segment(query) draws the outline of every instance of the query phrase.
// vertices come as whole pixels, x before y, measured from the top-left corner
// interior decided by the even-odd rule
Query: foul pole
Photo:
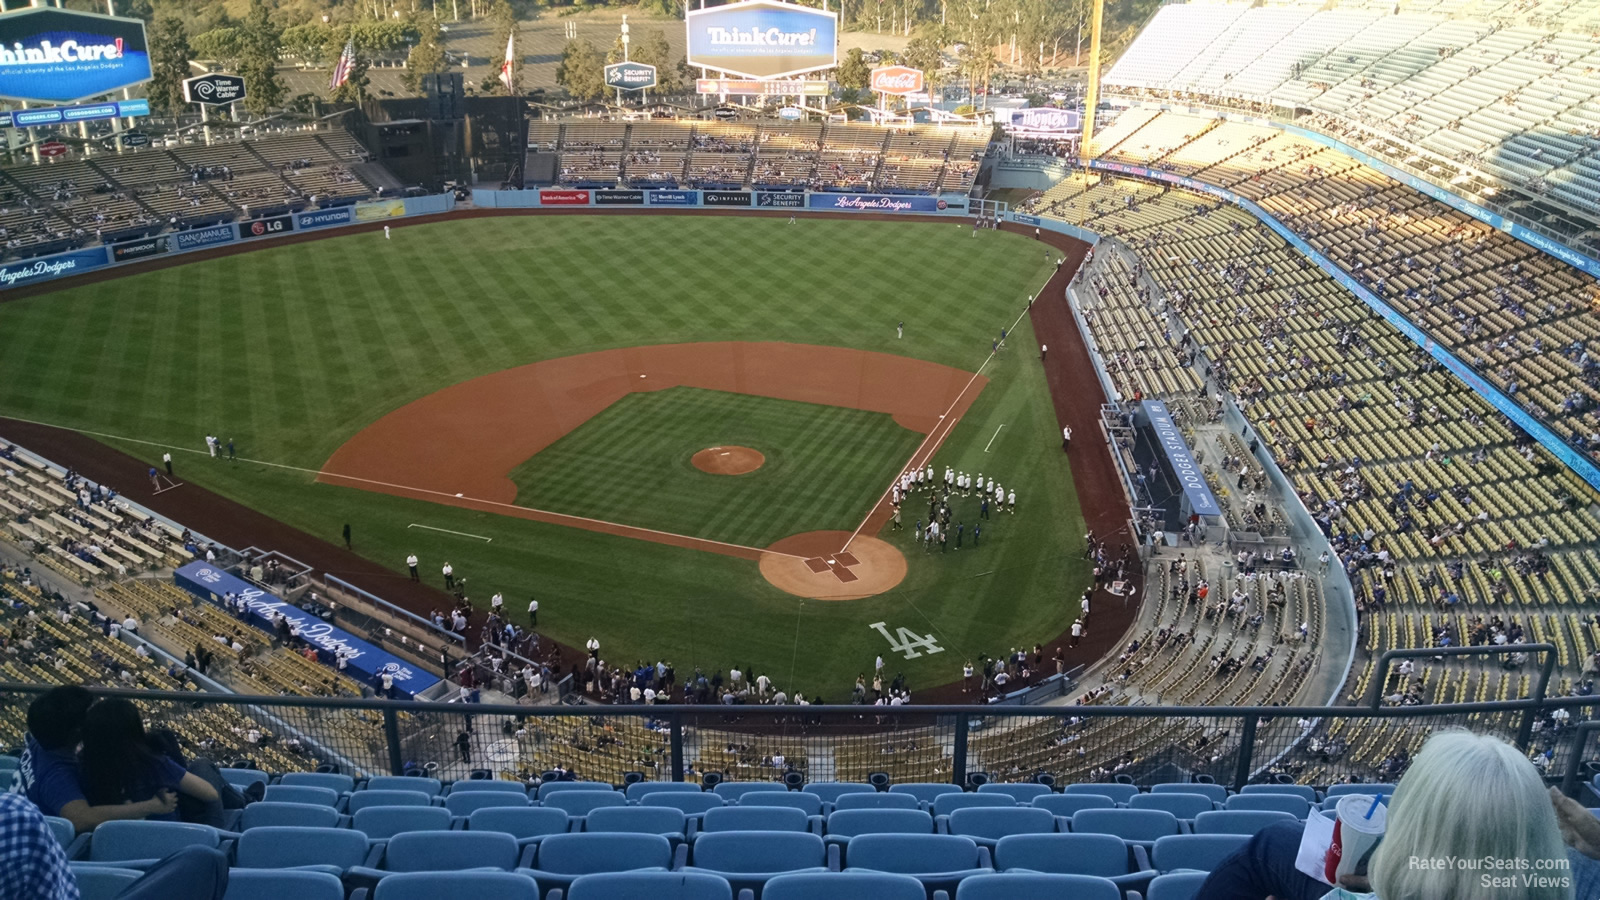
[[[1092,153],[1092,142],[1098,97],[1100,73],[1101,39],[1104,4],[1104,0],[1094,0],[1092,8],[1091,33],[1091,57],[1088,67],[1080,158],[1086,163]]]

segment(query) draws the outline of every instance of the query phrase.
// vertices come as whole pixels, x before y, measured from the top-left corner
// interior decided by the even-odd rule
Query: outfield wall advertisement
[[[1314,249],[1259,205],[1230,191],[1188,178],[1149,168],[1091,160],[1091,167],[1175,184],[1214,196],[1241,207],[1266,224],[1281,237],[1310,259],[1386,321],[1427,352],[1442,365],[1525,431],[1593,487],[1600,490],[1600,467],[1570,446],[1546,425],[1523,408],[1454,354],[1442,347],[1419,327],[1339,266]]]
[[[808,200],[809,209],[836,210],[859,212],[892,212],[901,213],[914,212],[929,213],[938,212],[945,208],[945,201],[937,197],[917,195],[890,195],[811,193]]]
[[[406,212],[404,203],[401,199],[357,204],[354,208],[354,219],[358,222],[364,222],[379,221],[383,219],[404,216]]]
[[[648,206],[699,206],[699,191],[661,190],[647,191]]]
[[[770,0],[751,0],[708,8],[690,9],[687,13],[687,64],[754,79],[769,79],[832,68],[837,65],[837,13]]]
[[[641,190],[598,190],[593,193],[595,205],[643,205],[645,201],[645,193]]]
[[[231,242],[238,238],[236,225],[226,224],[180,232],[173,235],[175,250],[184,251]]]
[[[299,213],[295,217],[295,230],[302,230],[348,224],[354,221],[354,207],[345,206]]]
[[[257,238],[287,233],[293,231],[295,226],[294,215],[286,214],[258,219],[243,223],[238,226],[240,238]]]
[[[115,262],[124,262],[156,256],[168,252],[168,236],[163,235],[115,244],[112,248],[112,257]]]
[[[107,248],[103,245],[75,250],[44,257],[7,263],[0,266],[0,286],[7,288],[30,284],[75,274],[108,265]]]
[[[16,100],[68,102],[102,95],[150,80],[152,73],[143,22],[139,20],[41,7],[0,14],[0,97]]]

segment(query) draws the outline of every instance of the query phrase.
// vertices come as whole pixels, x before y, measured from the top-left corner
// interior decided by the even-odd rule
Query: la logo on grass
[[[915,659],[925,654],[930,655],[942,652],[944,648],[938,646],[932,634],[919,635],[910,629],[902,626],[897,628],[897,637],[891,637],[885,622],[872,623],[869,627],[878,631],[890,644],[890,651],[902,653],[905,659]]]

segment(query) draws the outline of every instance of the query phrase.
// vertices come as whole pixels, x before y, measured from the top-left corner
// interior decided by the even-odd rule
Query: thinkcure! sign
[[[244,78],[236,76],[212,73],[187,79],[183,83],[184,97],[187,102],[211,105],[224,105],[243,99],[247,96]]]
[[[837,13],[771,0],[750,0],[714,7],[689,10],[686,17],[688,43],[687,64],[754,79],[774,78],[831,68],[837,65]]]
[[[144,23],[140,20],[40,7],[0,14],[0,98],[53,102],[70,102],[101,95],[150,80],[152,71],[146,44]]]
[[[876,68],[871,71],[870,88],[874,93],[902,96],[922,91],[925,83],[924,73],[918,69],[897,65]]]

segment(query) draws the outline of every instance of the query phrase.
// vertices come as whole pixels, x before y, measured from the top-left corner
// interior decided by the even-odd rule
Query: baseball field
[[[194,262],[0,304],[0,415],[79,430],[150,463],[170,447],[183,490],[211,490],[333,544],[348,523],[356,552],[404,578],[404,557],[415,552],[428,582],[448,560],[478,606],[502,591],[520,623],[530,595],[540,598],[540,633],[575,647],[594,636],[613,664],[668,659],[680,669],[765,671],[784,690],[840,701],[878,653],[916,689],[958,679],[963,660],[1054,640],[1071,623],[1089,576],[1080,552],[1085,525],[1026,305],[1055,270],[1053,254],[1024,236],[956,224],[709,216],[530,216],[468,219],[341,236]],[[976,494],[952,501],[963,544],[930,549],[912,538],[914,520],[927,520],[927,494],[912,494],[896,530],[884,493],[912,458],[998,481],[1017,496],[1016,511],[981,513]],[[202,440],[208,432],[235,443],[238,462],[210,459]]]

